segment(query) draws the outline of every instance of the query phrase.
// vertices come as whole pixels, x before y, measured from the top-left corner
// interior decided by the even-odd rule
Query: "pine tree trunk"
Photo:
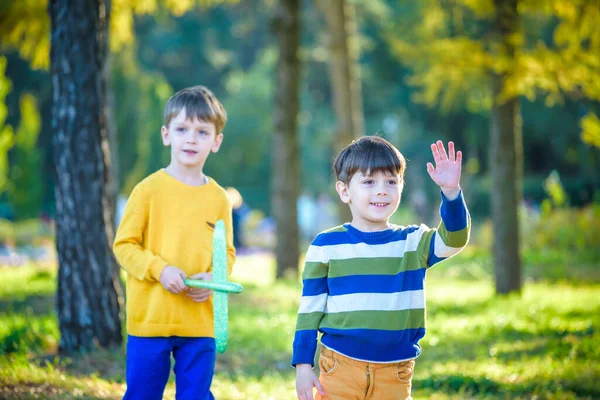
[[[300,184],[299,151],[297,132],[297,117],[299,110],[300,61],[298,56],[300,41],[300,0],[280,0],[276,10],[273,27],[278,41],[279,57],[277,61],[275,83],[274,126],[272,149],[272,173],[271,180],[272,184],[271,193],[272,211],[276,221],[276,246],[277,278],[282,277],[290,273],[297,274],[299,259],[299,230],[297,220],[297,200],[299,196]]]
[[[52,0],[48,3],[51,22],[51,72],[53,88],[52,113],[53,146],[56,184],[56,241],[59,265],[58,278],[57,311],[61,336],[59,351],[65,353],[90,351],[97,346],[119,346],[122,341],[120,311],[122,291],[119,278],[119,270],[111,250],[113,223],[108,199],[109,159],[107,124],[106,87],[107,34],[109,17],[107,0]]]
[[[513,71],[509,70],[495,75],[492,79],[495,102],[491,111],[490,130],[491,137],[490,148],[492,184],[491,203],[494,236],[493,251],[495,263],[496,293],[501,294],[521,291],[522,280],[518,210],[522,195],[522,137],[520,121],[520,112],[518,99],[514,97],[504,100],[500,99],[506,77]],[[511,36],[518,28],[517,0],[496,0],[495,30],[498,55],[511,59],[514,66],[515,48]]]
[[[336,154],[353,140],[364,134],[364,122],[362,98],[362,89],[360,77],[358,35],[354,5],[346,0],[317,0],[317,4],[326,21],[327,29],[327,40],[329,52],[329,66],[331,85],[334,103],[334,108],[338,125],[333,142],[333,150]],[[339,202],[338,214],[342,222],[351,221],[351,215],[347,205]]]

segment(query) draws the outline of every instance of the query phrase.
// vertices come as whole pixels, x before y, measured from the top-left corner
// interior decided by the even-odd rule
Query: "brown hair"
[[[168,127],[171,120],[177,116],[184,109],[187,119],[198,118],[196,119],[214,124],[216,129],[217,134],[222,132],[227,119],[227,114],[224,107],[209,89],[203,86],[194,86],[177,91],[167,102],[164,111],[164,124]]]
[[[359,170],[365,175],[371,175],[377,172],[388,172],[393,174],[397,174],[402,178],[407,165],[404,157],[395,146],[386,140],[378,136],[364,136],[345,147],[335,158],[333,166],[336,178],[347,185],[355,173]]]

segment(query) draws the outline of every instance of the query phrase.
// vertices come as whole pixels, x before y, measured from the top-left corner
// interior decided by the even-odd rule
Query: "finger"
[[[431,144],[431,149],[434,160],[437,164],[438,161],[439,163],[440,157],[437,145],[434,143],[435,144]]]
[[[321,383],[318,379],[315,379],[314,382],[314,384],[320,394],[323,396],[325,395],[325,392]]]
[[[432,163],[428,162],[427,165],[427,171],[432,178],[433,178],[433,174],[435,170],[435,169]]]
[[[313,392],[312,387],[305,392],[305,396],[307,400],[314,400]]]
[[[187,276],[183,273],[180,273],[177,280],[176,279],[176,284],[180,291],[187,291],[188,288],[184,281],[184,280],[186,277]]]
[[[460,166],[462,162],[462,152],[460,151],[458,151],[456,155],[456,161]]]
[[[451,141],[449,141],[448,144],[448,159],[451,161],[455,161],[455,150],[454,143]]]
[[[441,161],[442,160],[447,160],[448,158],[443,142],[440,140],[437,141],[437,146]]]

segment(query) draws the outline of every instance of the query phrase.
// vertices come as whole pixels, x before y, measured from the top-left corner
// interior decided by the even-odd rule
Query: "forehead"
[[[192,124],[199,127],[215,129],[215,125],[211,122],[206,121],[199,119],[195,116],[188,117],[186,113],[185,108],[171,120],[171,124]]]
[[[352,177],[354,180],[354,178],[358,179],[365,178],[398,178],[399,174],[393,172],[388,170],[378,170],[373,173],[369,170],[364,173],[363,173],[360,169],[356,171]]]

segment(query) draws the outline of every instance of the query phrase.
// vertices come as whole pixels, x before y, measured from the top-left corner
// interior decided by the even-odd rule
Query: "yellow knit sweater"
[[[217,220],[224,219],[227,235],[228,268],[230,273],[236,257],[233,243],[231,204],[224,189],[211,179],[204,186],[191,186],[183,183],[171,176],[164,170],[159,170],[146,178],[135,187],[129,198],[117,232],[113,248],[118,262],[127,271],[126,292],[127,332],[132,335],[148,337],[161,336],[214,337],[214,325],[212,307],[212,297],[204,302],[196,303],[183,293],[174,295],[166,291],[159,282],[160,275],[165,265],[172,265],[180,269],[189,276],[202,272],[210,272],[212,268],[212,250],[213,228]]]

